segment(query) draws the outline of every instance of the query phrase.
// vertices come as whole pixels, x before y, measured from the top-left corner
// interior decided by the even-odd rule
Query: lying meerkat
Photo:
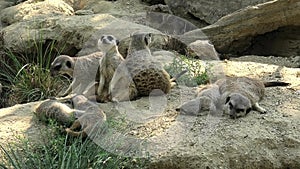
[[[45,101],[38,106],[35,112],[37,118],[45,122],[49,119],[54,119],[60,124],[66,126],[71,126],[65,129],[68,135],[76,137],[82,135],[82,137],[86,137],[87,135],[91,135],[91,131],[96,132],[106,120],[106,116],[104,112],[100,109],[98,105],[89,100],[83,95],[77,95],[71,98],[73,108],[70,107],[63,103],[56,100],[49,100]],[[78,129],[82,131],[74,131]]]
[[[86,95],[95,95],[95,84],[96,86],[98,80],[97,77],[97,71],[99,67],[99,62],[103,54],[102,52],[97,52],[92,54],[84,56],[78,57],[72,57],[65,55],[61,55],[55,58],[55,59],[51,64],[50,71],[52,76],[54,76],[60,74],[68,75],[68,76],[73,78],[72,82],[68,88],[67,87],[66,91],[58,95],[58,97],[64,97],[70,94],[82,94],[85,92]],[[87,89],[93,89],[93,91],[88,93]]]
[[[114,37],[115,36],[109,35],[103,35],[98,41],[98,46],[104,53],[102,59],[100,60],[99,77],[100,75],[99,85],[97,91],[98,101],[103,102],[109,101],[108,95],[109,85],[114,74],[118,66],[124,59],[122,55],[119,52],[118,48],[119,40]]]
[[[195,99],[188,101],[184,103],[175,110],[185,115],[207,115],[208,112],[212,115],[220,115],[221,110],[220,105],[220,96],[219,86],[215,84],[214,84],[203,87],[199,90]]]
[[[231,118],[235,118],[244,116],[248,114],[251,110],[255,110],[261,113],[266,113],[267,111],[258,104],[263,99],[265,92],[265,87],[278,86],[286,86],[290,83],[280,82],[262,82],[261,80],[245,77],[227,77],[218,81],[214,83],[219,86],[220,91],[221,95],[221,104],[224,105],[223,110],[225,114],[229,114]]]
[[[139,96],[147,96],[155,89],[159,89],[165,93],[169,93],[173,82],[181,75],[187,71],[182,72],[174,78],[170,79],[170,76],[163,67],[162,63],[156,60],[152,55],[149,48],[149,44],[151,43],[152,33],[141,33],[132,35],[127,57],[118,67],[111,81],[109,88],[109,93],[112,101],[124,101],[131,100]]]
[[[37,107],[35,111],[35,114],[37,118],[44,122],[46,122],[50,119],[54,119],[55,120],[60,124],[66,126],[68,126],[72,124],[72,123],[75,119],[75,110],[71,108],[65,104],[57,101],[55,100],[46,100]]]
[[[72,101],[74,108],[77,110],[83,111],[83,113],[79,114],[77,114],[78,117],[73,123],[70,127],[65,129],[68,135],[75,137],[77,137],[81,136],[84,138],[88,136],[93,137],[94,135],[92,134],[99,134],[100,129],[101,131],[101,126],[103,125],[106,120],[106,116],[103,110],[101,110],[99,106],[96,104],[87,99],[84,95],[78,95],[74,97],[73,96]],[[79,131],[74,131],[76,130],[81,130]]]

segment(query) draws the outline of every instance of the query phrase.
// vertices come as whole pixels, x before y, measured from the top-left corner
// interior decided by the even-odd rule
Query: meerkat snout
[[[235,119],[236,118],[245,116],[250,112],[252,108],[250,100],[246,97],[238,93],[231,93],[226,99],[224,113],[229,115],[230,117]]]

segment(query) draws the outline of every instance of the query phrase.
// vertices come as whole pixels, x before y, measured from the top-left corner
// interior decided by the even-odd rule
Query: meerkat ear
[[[116,45],[118,46],[120,42],[117,38],[116,41]]]
[[[105,35],[102,35],[100,38],[101,41],[104,39]]]

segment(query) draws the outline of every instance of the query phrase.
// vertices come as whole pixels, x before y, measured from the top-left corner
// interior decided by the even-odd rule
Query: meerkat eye
[[[251,108],[249,108],[246,110],[246,114],[248,114],[251,110]]]
[[[112,41],[114,38],[110,35],[106,37],[108,38],[107,39],[110,41]]]
[[[239,113],[244,112],[244,109],[236,109],[236,112]]]
[[[68,68],[72,68],[72,65],[70,61],[68,61],[67,60],[66,65]]]
[[[59,65],[54,66],[54,68],[53,69],[57,71],[59,71],[61,68],[62,67],[60,63]]]

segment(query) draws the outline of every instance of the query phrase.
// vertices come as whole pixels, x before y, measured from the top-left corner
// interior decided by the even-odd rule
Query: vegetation
[[[177,83],[183,85],[189,86],[190,87],[208,83],[208,76],[207,71],[208,73],[208,68],[204,67],[204,66],[201,61],[202,60],[192,59],[185,56],[174,57],[173,63],[165,68],[167,72],[168,72],[172,75],[175,75],[179,73],[184,70],[188,70],[188,72],[182,76],[178,79],[177,78]]]
[[[5,146],[1,145],[0,147],[4,156],[4,162],[0,164],[0,168],[29,169],[38,169],[42,168],[53,169],[61,168],[68,169],[77,169],[98,168],[96,169],[107,168],[113,169],[116,168],[142,168],[145,164],[145,160],[137,160],[132,158],[117,156],[102,149],[93,142],[86,138],[86,140],[68,137],[60,133],[60,127],[58,127],[54,121],[47,128],[47,130],[41,131],[41,138],[45,138],[43,140],[31,141],[27,139],[19,138],[17,142]]]
[[[4,49],[4,51],[1,55],[2,60],[1,64],[0,75],[0,80],[3,85],[5,91],[3,95],[0,107],[4,107],[15,104],[20,103],[25,103],[44,99],[50,96],[56,95],[67,82],[66,78],[56,77],[52,77],[49,70],[51,62],[53,61],[54,57],[58,55],[63,50],[63,46],[59,49],[55,48],[56,45],[54,41],[44,42],[42,41],[34,42],[35,46],[32,53],[20,54],[15,54],[12,50],[8,49]]]

